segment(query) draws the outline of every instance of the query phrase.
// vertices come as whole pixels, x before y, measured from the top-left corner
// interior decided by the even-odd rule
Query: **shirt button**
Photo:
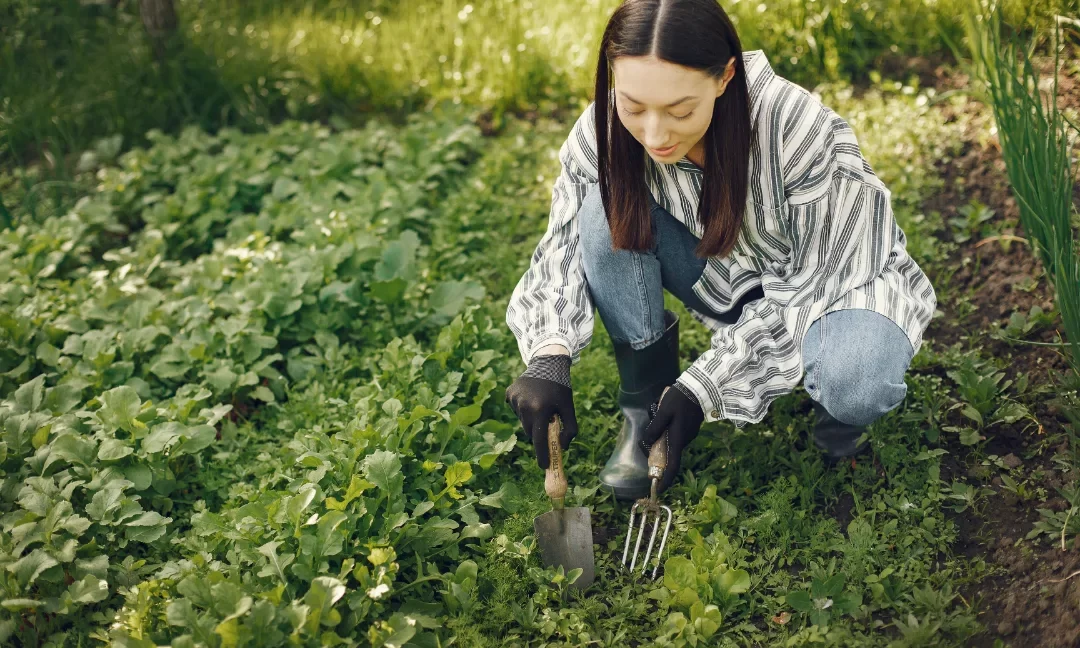
[[[711,416],[714,418],[719,418],[720,416],[717,410],[715,409],[714,408],[711,412]]]

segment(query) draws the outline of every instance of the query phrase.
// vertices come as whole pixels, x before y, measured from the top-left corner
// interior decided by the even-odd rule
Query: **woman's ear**
[[[734,76],[735,72],[735,57],[732,56],[725,68],[723,76],[717,86],[717,97],[720,97],[724,92],[728,84]]]
[[[735,58],[733,55],[726,66],[724,74],[724,81],[725,85],[731,81],[735,74]]]

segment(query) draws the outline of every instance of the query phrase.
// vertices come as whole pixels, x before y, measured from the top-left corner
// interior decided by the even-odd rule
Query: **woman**
[[[578,430],[568,372],[592,337],[594,306],[613,340],[624,425],[599,480],[621,500],[648,494],[647,450],[667,429],[670,460],[660,488],[668,488],[680,468],[680,454],[705,421],[729,420],[739,427],[762,420],[770,403],[803,382],[817,414],[814,442],[832,461],[863,451],[865,426],[901,403],[907,392],[904,376],[936,307],[936,293],[925,275],[906,252],[906,237],[893,219],[889,192],[866,161],[848,124],[804,89],[774,74],[762,51],[743,52],[733,25],[715,0],[626,0],[612,15],[601,41],[596,78],[595,101],[582,113],[559,152],[562,172],[555,182],[549,224],[509,302],[506,318],[528,369],[506,390],[506,397],[533,443],[540,468],[548,468],[547,425],[556,414],[564,424],[560,444],[565,450]],[[662,305],[666,288],[712,331],[711,347],[680,373],[678,357],[678,319]],[[659,400],[656,416],[649,421],[649,405]]]

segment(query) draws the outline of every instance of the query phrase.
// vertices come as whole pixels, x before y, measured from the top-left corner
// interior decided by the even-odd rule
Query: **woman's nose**
[[[643,129],[644,135],[644,143],[648,148],[661,149],[668,145],[668,137],[665,130],[662,126],[658,117],[653,116],[646,118]]]

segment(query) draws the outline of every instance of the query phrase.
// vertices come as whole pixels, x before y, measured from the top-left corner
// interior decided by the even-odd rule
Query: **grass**
[[[189,123],[212,131],[227,124],[256,130],[282,118],[341,119],[357,124],[373,113],[402,115],[444,100],[491,109],[497,126],[506,112],[548,111],[582,102],[591,90],[595,47],[615,0],[576,2],[425,0],[421,2],[315,2],[251,3],[177,1],[181,29],[165,64],[154,63],[132,1],[121,3],[115,11],[103,3],[85,4],[75,0],[2,0],[0,12],[0,166],[41,159],[63,177],[72,175],[64,156],[87,148],[99,137],[120,134],[126,147],[145,143],[145,133],[155,127],[172,133]],[[765,49],[780,75],[810,86],[825,80],[866,81],[871,69],[890,57],[942,56],[938,33],[960,37],[959,9],[967,0],[869,0],[859,3],[842,0],[753,2],[733,0],[725,5],[740,31],[745,49]],[[1007,18],[1024,27],[1049,13],[1076,14],[1080,0],[1009,1]]]

